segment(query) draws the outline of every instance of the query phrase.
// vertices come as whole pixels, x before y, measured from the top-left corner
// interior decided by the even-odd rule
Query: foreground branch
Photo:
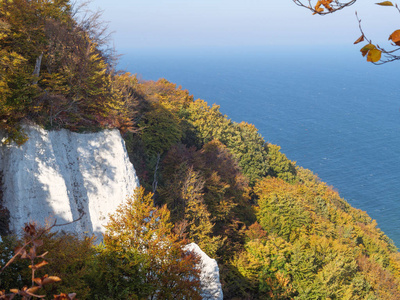
[[[354,4],[357,0],[352,0],[345,2],[341,2],[337,0],[320,0],[316,1],[308,0],[293,0],[294,3],[299,6],[307,9],[313,12],[313,14],[317,14],[322,15],[330,14],[337,11],[341,10]]]

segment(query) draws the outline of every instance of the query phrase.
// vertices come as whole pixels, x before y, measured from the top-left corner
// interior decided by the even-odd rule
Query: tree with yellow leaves
[[[173,225],[170,221],[170,212],[165,205],[159,208],[153,206],[153,197],[152,193],[146,194],[143,188],[139,188],[110,218],[104,237],[104,248],[100,255],[104,258],[100,271],[102,283],[112,280],[115,284],[112,289],[108,288],[108,299],[146,299],[200,299],[200,283],[199,279],[200,271],[198,267],[199,257],[194,254],[183,249],[186,241],[180,239],[173,231]],[[125,288],[119,290],[114,287],[119,286]]]

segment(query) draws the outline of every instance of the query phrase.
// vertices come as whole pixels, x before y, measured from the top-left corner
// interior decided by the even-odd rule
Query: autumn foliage
[[[166,204],[171,214],[171,220],[179,237],[197,243],[210,255],[218,259],[225,299],[364,299],[382,299],[399,288],[399,255],[392,242],[376,227],[376,223],[366,214],[353,208],[332,189],[322,182],[310,171],[298,167],[281,152],[279,146],[266,143],[252,124],[233,122],[219,112],[219,106],[209,106],[204,100],[181,101],[182,89],[175,86],[175,93],[166,80],[148,83],[162,91],[165,84],[168,97],[148,97],[143,90],[143,83],[138,82],[137,93],[141,97],[143,118],[164,101],[163,108],[174,117],[166,128],[174,127],[180,132],[167,148],[159,148],[159,161],[157,169],[153,168],[151,157],[155,152],[148,151],[146,143],[140,143],[140,138],[147,139],[146,134],[138,134],[135,149],[141,151],[147,175],[143,178],[150,190],[155,179],[158,184],[153,200],[161,207]],[[163,137],[154,136],[153,143],[163,145]],[[144,130],[157,129],[151,122]],[[382,283],[382,291],[377,290]]]
[[[161,299],[175,299],[179,298],[194,299],[199,299],[200,284],[199,280],[198,257],[193,254],[184,251],[185,240],[180,240],[173,230],[173,224],[169,222],[169,212],[165,206],[157,208],[153,205],[152,194],[145,194],[144,188],[139,188],[132,197],[111,216],[104,237],[104,253],[111,253],[120,260],[120,264],[133,264],[134,269],[138,271],[141,277],[141,286],[138,286],[139,298],[147,297]],[[120,277],[120,281],[133,279]],[[137,262],[139,265],[134,267]],[[122,274],[119,276],[127,276]],[[130,276],[138,276],[133,274]]]
[[[110,55],[101,48],[102,23],[93,18],[91,22],[74,18],[77,12],[68,0],[50,1],[13,0],[15,1],[0,1],[0,128],[8,132],[8,141],[15,141],[20,144],[27,139],[21,127],[27,119],[49,128],[67,128],[73,130],[94,130],[98,128],[121,128],[126,131],[132,126],[133,111],[129,112],[132,100],[124,91],[124,77],[115,75],[109,63]]]
[[[19,246],[15,249],[15,253],[0,270],[0,275],[8,268],[12,268],[11,266],[17,258],[29,260],[29,269],[31,269],[31,278],[30,287],[26,285],[22,288],[11,288],[7,294],[5,290],[0,291],[0,299],[12,300],[17,295],[21,296],[21,299],[26,300],[45,297],[45,295],[38,295],[37,291],[42,291],[49,285],[60,282],[61,278],[57,276],[50,276],[46,274],[42,276],[38,276],[38,272],[49,263],[44,259],[48,252],[48,251],[38,254],[39,249],[43,244],[43,239],[41,239],[43,235],[54,227],[54,225],[47,228],[40,228],[33,222],[26,224],[24,229],[25,237],[21,246]],[[76,293],[70,293],[68,294],[62,293],[58,295],[54,295],[54,299],[74,300]]]
[[[376,64],[381,64],[394,61],[400,59],[400,57],[395,53],[399,50],[400,42],[400,30],[396,28],[392,33],[387,35],[390,42],[391,40],[390,46],[393,46],[393,48],[379,46],[378,44],[373,43],[371,39],[367,37],[362,28],[361,23],[361,19],[358,18],[357,11],[356,13],[361,34],[361,36],[353,43],[356,44],[366,41],[368,43],[362,47],[360,51],[363,57],[366,57],[367,61]],[[357,0],[349,0],[342,2],[340,1],[326,0],[306,1],[300,0],[292,0],[297,5],[303,7],[313,12],[313,14],[323,15],[333,13],[337,11],[350,6],[354,4]],[[390,1],[382,1],[374,4],[385,7],[394,7],[400,14],[400,10],[397,4]]]
[[[0,275],[0,299],[10,299],[17,295],[30,300],[36,293],[57,299],[86,299],[201,299],[199,257],[184,250],[184,245],[194,241],[208,254],[218,260],[225,299],[399,299],[400,255],[393,243],[367,214],[350,206],[339,194],[308,170],[299,167],[280,151],[280,147],[266,142],[254,125],[245,122],[237,123],[221,113],[218,105],[210,105],[202,99],[194,100],[187,90],[164,79],[156,81],[142,81],[135,75],[114,71],[110,63],[113,57],[102,48],[100,32],[90,20],[77,20],[69,0],[45,1],[0,1],[0,129],[7,133],[8,141],[23,143],[26,139],[23,130],[24,121],[33,121],[47,128],[66,128],[77,131],[119,128],[123,134],[131,161],[134,165],[142,185],[110,218],[103,242],[97,245],[93,237],[44,231],[33,224],[27,224],[25,237],[4,236],[0,246],[0,259],[3,269]],[[394,54],[374,44],[363,33],[356,43],[367,42],[360,52],[371,62],[378,63],[398,58]],[[355,0],[345,2],[325,0],[311,1],[305,5],[299,0],[293,1],[317,14],[332,13],[353,4]],[[400,46],[400,30],[395,30],[388,37],[394,47]],[[392,2],[386,1],[377,4],[398,9]]]
[[[218,260],[225,299],[396,299],[400,285],[400,256],[392,242],[366,213],[353,208],[335,191],[317,178],[311,171],[300,168],[283,154],[278,146],[266,143],[252,124],[233,122],[219,112],[218,106],[210,106],[203,100],[193,101],[188,92],[165,80],[154,82],[142,82],[133,75],[122,74],[117,85],[122,96],[137,100],[132,109],[139,111],[132,132],[125,133],[129,153],[143,185],[110,219],[103,243],[95,247],[91,238],[82,239],[72,235],[45,234],[42,239],[49,250],[48,263],[37,270],[37,284],[44,283],[46,274],[53,274],[63,280],[57,284],[45,286],[43,294],[65,296],[64,291],[77,293],[80,299],[141,299],[151,297],[166,299],[199,298],[201,287],[199,276],[198,257],[183,250],[183,246],[190,242],[197,242],[206,253]],[[14,289],[9,279],[18,274],[30,277],[23,262],[18,259],[1,282],[6,289]],[[5,257],[10,256],[9,247],[3,247],[1,253]],[[29,283],[16,280],[19,286],[29,287]],[[16,243],[5,237],[2,245]]]

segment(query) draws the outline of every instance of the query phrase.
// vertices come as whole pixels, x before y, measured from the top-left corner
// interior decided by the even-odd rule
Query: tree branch
[[[304,4],[303,2],[307,2],[303,0],[293,0],[294,3],[299,6],[307,9],[313,12],[313,14],[325,15],[330,14],[343,9],[354,4],[357,0],[352,0],[345,2],[341,2],[337,0],[335,0],[328,4],[333,8],[330,10],[318,11],[314,8],[320,3],[320,1],[316,1],[308,0],[307,1],[308,4]],[[312,3],[315,2],[315,4]]]
[[[7,267],[18,257],[18,255],[22,254],[26,247],[31,244],[36,240],[40,238],[44,234],[50,231],[55,227],[59,227],[69,225],[78,221],[82,219],[84,213],[80,213],[82,214],[76,219],[70,222],[62,224],[57,224],[57,220],[54,221],[53,225],[47,228],[45,228],[41,230],[36,234],[32,236],[30,240],[25,242],[23,246],[18,249],[13,257],[1,268],[0,273],[1,275]]]

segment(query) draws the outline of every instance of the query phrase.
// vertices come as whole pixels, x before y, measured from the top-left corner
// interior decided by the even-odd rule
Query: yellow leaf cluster
[[[372,44],[368,44],[365,46],[360,50],[363,56],[366,56],[367,54],[367,61],[369,62],[373,62],[373,63],[377,62],[381,59],[381,55],[382,51],[376,48],[376,46]]]
[[[333,11],[333,9],[330,5],[330,3],[334,0],[318,0],[314,8],[315,12],[312,14],[320,13],[324,11],[324,8],[320,7],[323,6],[329,11]]]

